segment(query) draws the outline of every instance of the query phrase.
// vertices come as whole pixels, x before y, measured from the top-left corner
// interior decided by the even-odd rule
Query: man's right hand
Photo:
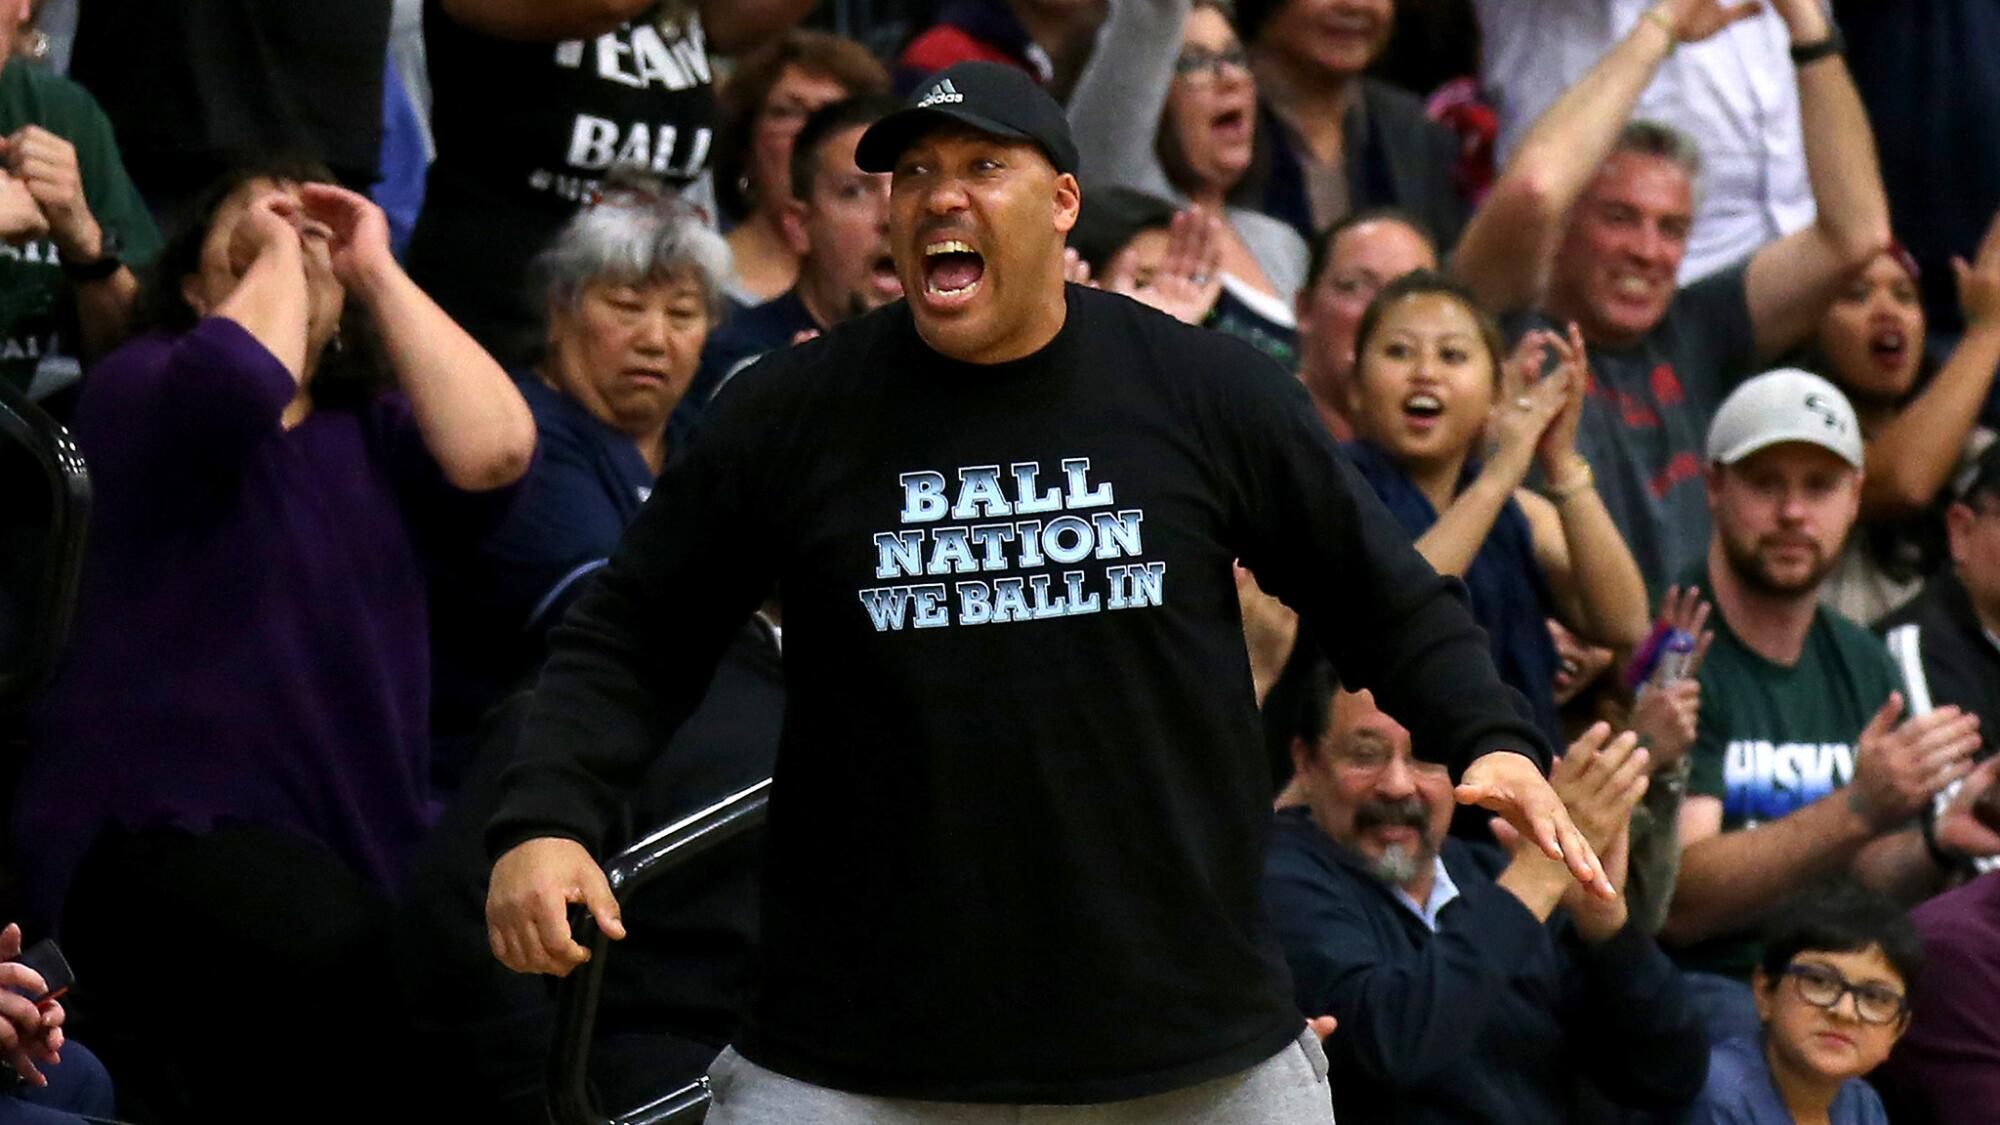
[[[513,971],[564,976],[591,958],[588,950],[573,939],[568,918],[570,904],[585,904],[607,936],[615,940],[625,937],[618,905],[601,868],[583,845],[568,838],[542,837],[519,844],[500,857],[492,872],[486,909],[490,945],[496,957]]]
[[[1905,705],[1901,693],[1892,693],[1860,736],[1852,782],[1847,787],[1848,805],[1878,833],[1902,825],[1939,791],[1972,770],[1972,755],[1980,746],[1978,717],[1953,706],[1942,707],[1896,725]]]

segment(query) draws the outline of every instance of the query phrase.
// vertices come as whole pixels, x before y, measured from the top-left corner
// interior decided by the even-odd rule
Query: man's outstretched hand
[[[1494,752],[1476,759],[1465,773],[1454,795],[1459,803],[1478,806],[1500,815],[1526,840],[1531,841],[1548,856],[1565,864],[1575,879],[1603,898],[1615,898],[1617,893],[1596,854],[1572,820],[1552,785],[1532,760],[1516,752]]]

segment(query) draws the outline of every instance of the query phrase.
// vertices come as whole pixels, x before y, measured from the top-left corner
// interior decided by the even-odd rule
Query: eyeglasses
[[[1357,740],[1344,746],[1332,745],[1328,737],[1330,756],[1335,769],[1355,777],[1372,777],[1384,771],[1398,755],[1387,746],[1372,742]],[[1433,774],[1441,776],[1448,775],[1448,767],[1409,756],[1405,761],[1413,774],[1422,775]]]
[[[1249,61],[1246,49],[1239,44],[1219,51],[1202,48],[1185,49],[1176,59],[1174,65],[1174,73],[1178,77],[1194,81],[1222,81],[1222,68],[1226,65],[1248,72]]]
[[[1794,981],[1801,999],[1812,1005],[1830,1010],[1836,1008],[1844,996],[1851,993],[1855,998],[1854,1011],[1864,1023],[1881,1025],[1895,1022],[1908,1011],[1908,1000],[1900,991],[1881,985],[1852,983],[1832,968],[1811,964],[1793,964],[1784,971]]]

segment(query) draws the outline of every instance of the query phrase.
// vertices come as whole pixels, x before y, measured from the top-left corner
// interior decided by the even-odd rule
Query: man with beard
[[[1684,586],[1701,588],[1714,605],[1714,641],[1699,672],[1702,706],[1686,795],[1678,820],[1684,857],[1662,939],[1674,947],[1714,1041],[1756,1033],[1758,1025],[1747,982],[1761,951],[1754,934],[1763,910],[1815,881],[1848,871],[1880,891],[1908,895],[1933,877],[1931,858],[1912,819],[1938,791],[1966,773],[1979,742],[1977,717],[1946,706],[1903,720],[1905,705],[1893,664],[1878,638],[1819,603],[1820,588],[1857,516],[1864,454],[1852,405],[1831,383],[1801,371],[1781,368],[1747,381],[1723,402],[1708,434],[1706,488],[1714,526],[1705,563],[1685,576]]]
[[[728,378],[766,352],[786,347],[903,296],[888,245],[889,175],[861,171],[855,160],[856,143],[869,125],[898,108],[899,102],[885,96],[863,96],[832,103],[814,112],[794,140],[790,177],[793,196],[782,219],[785,234],[802,260],[794,287],[765,303],[734,313],[710,339],[690,395],[698,410]]]
[[[616,784],[646,768],[698,701],[724,648],[762,597],[783,590],[786,705],[766,840],[758,957],[740,1038],[712,1065],[711,1125],[1016,1122],[1027,1104],[1038,1122],[1305,1125],[1331,1116],[1321,1048],[1298,1011],[1258,893],[1270,795],[1231,565],[1237,559],[1298,611],[1345,673],[1409,716],[1427,758],[1463,772],[1455,797],[1500,813],[1608,903],[1617,893],[1535,760],[1549,752],[1499,677],[1458,588],[1431,570],[1325,432],[1296,381],[1240,341],[1180,323],[1121,296],[1064,283],[1065,239],[1079,212],[1078,155],[1060,108],[1022,70],[980,61],[949,68],[860,138],[859,168],[891,173],[890,242],[908,296],[752,365],[718,395],[702,434],[669,466],[616,552],[555,631],[501,810],[490,826],[489,933],[496,956],[517,970],[566,974],[589,955],[570,933],[567,905],[585,905],[611,937],[625,932],[596,855],[613,843]]]
[[[1468,1125],[1577,1120],[1570,1100],[1581,1079],[1621,1106],[1672,1112],[1700,1090],[1707,1051],[1674,967],[1642,927],[1630,923],[1623,898],[1611,903],[1578,893],[1561,868],[1533,849],[1514,848],[1512,856],[1446,834],[1452,814],[1451,784],[1443,769],[1413,755],[1411,732],[1377,707],[1372,693],[1339,691],[1322,660],[1288,718],[1293,725],[1292,757],[1306,805],[1280,810],[1266,864],[1266,901],[1293,975],[1296,1004],[1337,1016],[1340,1029],[1327,1043],[1337,1116],[1341,1121]],[[1622,886],[1632,808],[1647,786],[1647,755],[1629,732],[1614,739],[1601,723],[1574,742],[1554,775],[1555,786]]]

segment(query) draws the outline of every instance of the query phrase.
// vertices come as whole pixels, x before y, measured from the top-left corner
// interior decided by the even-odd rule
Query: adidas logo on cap
[[[963,95],[957,92],[950,79],[945,79],[929,90],[917,104],[917,108],[923,108],[942,103],[961,103],[964,99]]]

